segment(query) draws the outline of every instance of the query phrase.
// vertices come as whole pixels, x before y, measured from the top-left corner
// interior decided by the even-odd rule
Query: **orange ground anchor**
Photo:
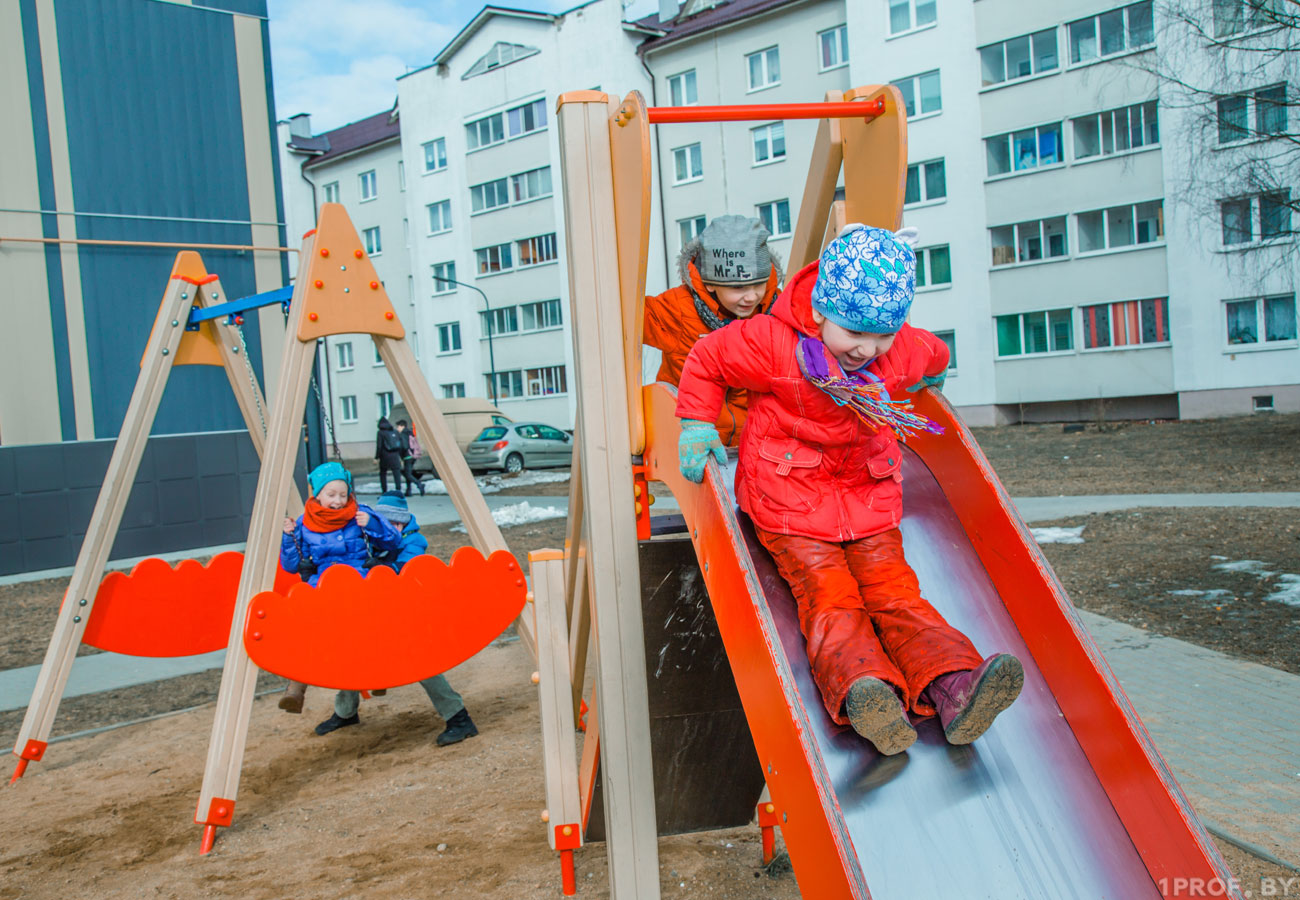
[[[581,834],[579,826],[575,824],[556,825],[554,830],[555,840],[555,848],[560,852],[562,884],[562,891],[565,896],[571,896],[576,894],[576,877],[574,855],[574,850],[580,846]]]
[[[757,811],[757,819],[761,830],[762,852],[762,866],[770,865],[775,857],[775,829],[780,823],[779,817],[774,804],[769,801],[758,804]]]

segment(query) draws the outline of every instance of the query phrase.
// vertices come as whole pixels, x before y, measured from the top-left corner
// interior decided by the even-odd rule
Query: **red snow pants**
[[[917,577],[905,559],[898,528],[845,544],[755,529],[793,592],[813,674],[828,712],[837,724],[849,723],[842,710],[850,685],[861,677],[875,677],[897,688],[910,711],[922,715],[935,715],[934,708],[921,693],[940,674],[976,668],[983,661],[970,640],[951,625],[920,595]]]

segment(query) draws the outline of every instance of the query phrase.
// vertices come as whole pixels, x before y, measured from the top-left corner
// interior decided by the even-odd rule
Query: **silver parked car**
[[[573,442],[572,435],[548,425],[532,422],[516,422],[485,427],[463,452],[470,470],[477,472],[490,469],[502,469],[509,473],[516,473],[524,469],[571,465]]]

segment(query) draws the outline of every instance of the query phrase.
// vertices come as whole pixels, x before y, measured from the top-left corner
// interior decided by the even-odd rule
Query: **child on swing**
[[[966,744],[979,738],[1020,693],[1024,669],[1014,656],[1002,652],[984,660],[968,638],[952,626],[920,595],[917,577],[904,558],[899,524],[902,516],[901,451],[897,437],[938,428],[890,397],[904,390],[941,384],[950,357],[946,345],[930,333],[904,323],[914,294],[915,255],[909,244],[916,234],[852,225],[788,283],[768,316],[760,316],[705,336],[695,344],[682,373],[676,414],[681,418],[680,467],[686,478],[699,483],[710,454],[721,462],[726,457],[714,423],[728,386],[746,388],[749,399],[748,423],[741,440],[735,490],[739,502],[793,593],[812,671],[828,713],[838,725],[848,724],[886,756],[904,752],[917,738],[907,714],[939,717],[949,743]]]

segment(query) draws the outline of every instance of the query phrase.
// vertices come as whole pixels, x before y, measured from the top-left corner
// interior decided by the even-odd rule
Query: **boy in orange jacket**
[[[725,453],[713,424],[728,385],[748,390],[750,415],[740,445],[735,494],[794,594],[812,671],[829,715],[839,724],[849,724],[886,756],[904,751],[917,737],[907,713],[939,716],[949,742],[962,745],[977,739],[1018,695],[1023,683],[1022,665],[1005,652],[986,659],[920,595],[917,577],[904,558],[899,523],[902,517],[901,452],[896,436],[932,426],[891,397],[921,383],[939,384],[950,358],[946,345],[932,334],[904,323],[914,293],[915,255],[905,239],[915,235],[852,225],[815,261],[794,276],[767,315],[706,336],[693,347],[682,374],[676,413],[684,421],[679,450],[682,474],[698,483],[710,454],[722,462]]]
[[[678,385],[685,360],[696,340],[735,321],[770,311],[782,274],[778,261],[766,243],[770,234],[758,219],[732,215],[716,218],[697,237],[684,246],[678,260],[682,284],[658,296],[645,298],[644,343],[662,350],[663,356],[656,380]],[[730,389],[716,422],[722,443],[735,446],[746,415],[747,403],[744,390]]]

